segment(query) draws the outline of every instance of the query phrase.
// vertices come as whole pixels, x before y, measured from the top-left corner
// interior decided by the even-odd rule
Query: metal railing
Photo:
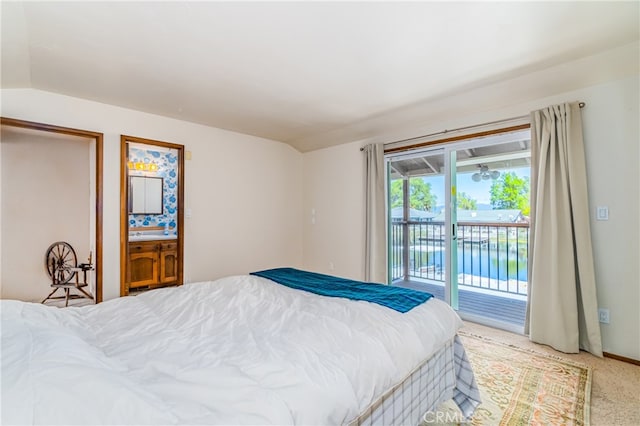
[[[527,295],[527,267],[529,235],[529,223],[501,223],[458,222],[457,241],[457,269],[458,284],[508,293]],[[403,221],[393,221],[391,227],[391,260],[392,280],[418,278],[444,282],[446,269],[445,242],[446,235],[444,222]]]

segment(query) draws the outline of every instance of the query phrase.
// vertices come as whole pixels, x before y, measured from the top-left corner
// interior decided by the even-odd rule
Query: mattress
[[[2,424],[345,424],[358,419],[372,407],[423,366],[427,360],[439,358],[453,345],[461,320],[444,302],[432,299],[404,314],[369,302],[319,296],[285,287],[256,276],[237,276],[153,291],[134,297],[126,297],[87,307],[60,309],[16,301],[2,301]],[[455,396],[460,375],[454,370],[453,385],[441,389],[440,396]],[[473,389],[462,397],[471,403],[466,412],[472,412],[478,398]],[[440,387],[444,379],[435,377]]]

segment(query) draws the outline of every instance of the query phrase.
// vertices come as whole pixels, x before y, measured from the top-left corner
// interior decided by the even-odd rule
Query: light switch
[[[608,220],[609,213],[608,208],[607,206],[597,206],[596,211],[596,219],[602,221]]]
[[[188,209],[185,209],[185,217],[188,219],[192,217],[192,210],[190,208],[186,208]]]

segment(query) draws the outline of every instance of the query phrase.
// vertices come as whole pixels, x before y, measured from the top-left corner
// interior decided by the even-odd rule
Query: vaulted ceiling
[[[448,95],[531,73],[639,40],[639,2],[347,2],[2,2],[2,84],[3,88],[29,87],[116,105],[285,142],[303,152],[371,136],[377,127],[372,124],[401,110],[418,112],[427,104],[435,104]]]

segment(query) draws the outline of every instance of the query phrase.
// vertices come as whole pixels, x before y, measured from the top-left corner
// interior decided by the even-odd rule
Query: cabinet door
[[[157,244],[141,244],[140,243],[130,245],[129,265],[130,277],[129,287],[132,288],[157,284],[158,282],[158,251]]]
[[[177,243],[162,243],[160,250],[160,283],[166,284],[167,283],[177,283],[178,279],[178,258]]]

